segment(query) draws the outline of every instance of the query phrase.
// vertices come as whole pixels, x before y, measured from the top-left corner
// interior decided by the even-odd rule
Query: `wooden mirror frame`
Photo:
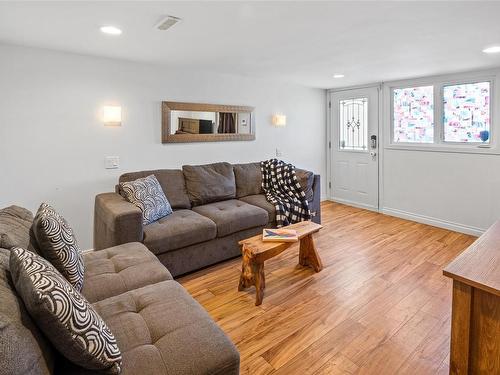
[[[246,106],[221,105],[196,103],[176,102],[162,101],[162,143],[175,143],[198,142],[240,141],[248,141],[255,140],[254,107]],[[214,112],[249,113],[251,114],[250,126],[254,133],[248,134],[230,134],[226,133],[222,134],[171,134],[172,125],[170,119],[172,110],[191,111]]]

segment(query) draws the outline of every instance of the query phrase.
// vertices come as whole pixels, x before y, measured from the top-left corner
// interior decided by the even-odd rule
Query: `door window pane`
[[[393,94],[393,142],[422,143],[434,143],[434,111],[433,86],[421,86],[408,88],[394,89]]]
[[[357,99],[340,100],[339,105],[339,113],[340,149],[355,150],[367,150],[368,126],[368,98],[355,98]]]
[[[444,86],[443,90],[444,112],[443,116],[444,124],[444,142],[481,142],[481,131],[488,131],[482,134],[484,138],[489,139],[490,123],[490,82],[473,83]]]

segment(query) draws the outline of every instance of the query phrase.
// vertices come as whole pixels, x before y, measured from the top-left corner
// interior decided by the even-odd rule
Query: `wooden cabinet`
[[[498,221],[486,232],[444,269],[443,274],[453,279],[453,292],[451,334],[450,361],[450,374],[481,374],[496,375],[500,374],[500,221]]]

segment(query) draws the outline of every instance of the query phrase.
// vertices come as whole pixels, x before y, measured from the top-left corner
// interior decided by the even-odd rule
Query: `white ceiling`
[[[0,42],[47,48],[78,53],[233,74],[280,79],[309,86],[326,88],[500,66],[500,55],[485,55],[480,51],[487,46],[500,43],[500,2],[475,1],[467,2],[390,2],[374,1],[316,2],[310,1],[290,2],[51,2],[0,2]],[[168,13],[184,20],[167,31],[162,32],[153,28],[160,18]],[[106,23],[123,28],[123,33],[120,37],[105,36],[98,28]],[[334,72],[346,74],[344,79],[333,79]]]

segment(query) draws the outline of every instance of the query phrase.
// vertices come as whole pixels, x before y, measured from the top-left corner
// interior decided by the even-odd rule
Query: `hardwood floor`
[[[242,259],[232,260],[179,279],[182,285],[198,300],[238,347],[241,355],[241,374],[448,374],[452,281],[441,274],[444,266],[474,241],[474,237],[339,204],[328,202],[322,204],[322,219],[324,228],[314,237],[325,268],[319,273],[298,266],[298,246],[294,247],[265,263],[266,289],[263,304],[255,307],[255,290],[237,292]]]

